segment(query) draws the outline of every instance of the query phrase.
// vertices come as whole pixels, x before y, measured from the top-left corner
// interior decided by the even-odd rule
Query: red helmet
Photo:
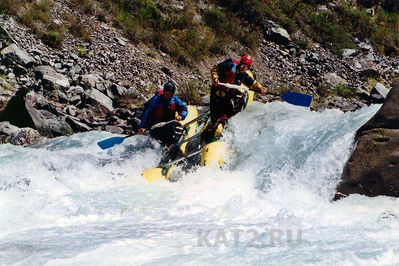
[[[251,67],[252,66],[254,61],[252,57],[249,55],[245,55],[241,58],[240,63],[243,64],[247,65]]]

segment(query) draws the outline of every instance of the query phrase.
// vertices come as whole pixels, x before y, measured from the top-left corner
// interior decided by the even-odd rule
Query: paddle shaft
[[[311,105],[312,100],[312,96],[305,94],[294,92],[289,92],[282,94],[278,94],[271,92],[267,92],[267,94],[268,94],[281,97],[283,100],[291,104],[307,107]],[[233,84],[224,83],[220,83],[218,84],[226,87],[243,90],[252,90],[250,91],[260,92],[258,91],[253,89],[249,89],[245,87]]]
[[[258,92],[257,90],[253,90],[243,86],[233,84],[225,83],[220,83],[218,84],[229,88],[230,88],[246,90],[250,90],[253,91]],[[280,96],[280,94],[275,93],[271,92],[267,92],[267,94],[273,95],[276,96]]]
[[[222,83],[220,81],[218,85],[224,86],[230,88],[238,89],[247,90],[251,90],[248,88],[243,86],[227,83]]]
[[[151,130],[161,127],[162,127],[173,122],[175,122],[174,118],[173,120],[168,121],[164,122],[161,122],[153,125],[150,129]]]
[[[163,167],[161,168],[167,167],[171,165],[179,162],[196,155],[202,152],[203,148],[200,148],[199,150],[192,152],[179,158],[167,163],[161,164],[160,167]]]
[[[186,142],[190,141],[201,136],[201,133],[198,133],[196,134],[173,145],[168,149],[168,153],[174,149],[180,146]],[[207,111],[201,115],[185,124],[183,127],[184,130],[188,125],[198,121],[200,120],[208,114],[209,114],[209,110]]]
[[[205,116],[208,114],[209,114],[210,111],[209,110],[204,113],[200,115],[194,119],[190,121],[185,124],[184,124],[183,128],[185,128],[190,124],[191,124],[200,120]]]
[[[114,137],[107,139],[101,141],[97,143],[100,147],[102,149],[107,149],[112,147],[118,144],[121,144],[125,139],[137,135],[135,134],[129,134],[129,135],[122,137]],[[202,119],[205,115],[209,114],[209,110],[203,114],[192,120],[183,125],[183,129],[184,129],[189,125],[197,121]],[[170,123],[174,122],[176,120],[172,120],[165,122],[161,122],[152,126],[150,130],[163,126]],[[185,141],[178,144],[180,145],[185,142]],[[176,146],[171,146],[174,147]]]
[[[154,125],[150,128],[150,131],[157,128],[161,127],[170,123],[174,122],[176,120],[172,120],[165,122],[161,122]],[[129,134],[129,135],[123,137],[124,139],[137,135],[135,134]]]

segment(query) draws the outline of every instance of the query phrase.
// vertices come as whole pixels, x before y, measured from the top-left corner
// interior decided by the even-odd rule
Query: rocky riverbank
[[[196,88],[201,97],[201,105],[206,105],[209,100],[209,71],[214,64],[230,56],[240,57],[239,49],[190,66],[179,65],[168,55],[150,48],[143,44],[135,45],[123,37],[120,31],[112,27],[112,21],[107,22],[101,21],[95,16],[83,15],[72,8],[67,1],[57,1],[53,8],[54,21],[61,20],[59,14],[61,10],[73,13],[90,29],[90,41],[84,41],[67,35],[61,49],[50,48],[37,39],[28,28],[22,26],[6,15],[1,16],[0,21],[1,58],[0,75],[0,143],[30,144],[40,141],[44,137],[54,137],[92,130],[103,130],[119,134],[129,134],[136,131],[141,105],[152,96],[156,89],[168,80],[174,80],[178,85],[178,95],[191,80],[201,85]],[[261,83],[269,90],[282,92],[293,90],[313,95],[314,99],[313,110],[321,111],[326,108],[339,108],[344,111],[352,111],[375,102],[383,102],[393,81],[398,73],[399,60],[378,55],[367,42],[357,41],[359,50],[344,50],[339,56],[308,40],[307,48],[303,49],[299,44],[305,37],[299,33],[290,37],[286,31],[270,21],[265,27],[265,39],[255,55],[254,72]],[[272,96],[256,97],[265,102],[278,99]]]

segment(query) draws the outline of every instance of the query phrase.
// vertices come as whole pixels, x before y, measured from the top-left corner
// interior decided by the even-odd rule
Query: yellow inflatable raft
[[[169,179],[173,169],[174,165],[170,165],[166,167],[159,167],[143,170],[142,174],[148,182],[156,181],[162,178]],[[191,123],[185,126],[187,122],[194,120],[198,116],[198,112],[195,106],[187,105],[188,110],[188,114],[186,118],[179,123],[185,128],[182,139],[183,140],[193,136],[196,132],[197,122]],[[187,141],[180,145],[179,150],[176,154],[182,156],[186,154]],[[176,159],[174,158],[170,158],[171,160]],[[168,154],[165,155],[168,156]],[[162,164],[162,159],[161,162]]]

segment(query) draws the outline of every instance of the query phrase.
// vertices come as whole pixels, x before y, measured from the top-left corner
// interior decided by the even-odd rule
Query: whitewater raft
[[[222,130],[224,125],[220,124],[216,131],[214,136],[211,140],[207,142],[201,138],[200,134],[209,125],[206,122],[201,131],[198,126],[199,122],[208,120],[210,115],[208,111],[200,116],[198,116],[198,111],[195,106],[188,106],[188,115],[184,120],[179,122],[184,127],[184,132],[182,138],[179,143],[183,143],[177,146],[179,152],[174,152],[174,156],[171,157],[166,153],[157,167],[144,170],[142,174],[148,182],[153,182],[163,178],[169,180],[173,171],[173,168],[180,162],[184,160],[188,157],[196,156],[197,154],[201,154],[200,163],[201,166],[219,166],[224,164],[228,151],[225,141],[220,140]],[[242,90],[242,92],[246,94],[246,107],[253,102],[254,92],[247,90]],[[185,140],[193,139],[189,141],[185,141]]]

